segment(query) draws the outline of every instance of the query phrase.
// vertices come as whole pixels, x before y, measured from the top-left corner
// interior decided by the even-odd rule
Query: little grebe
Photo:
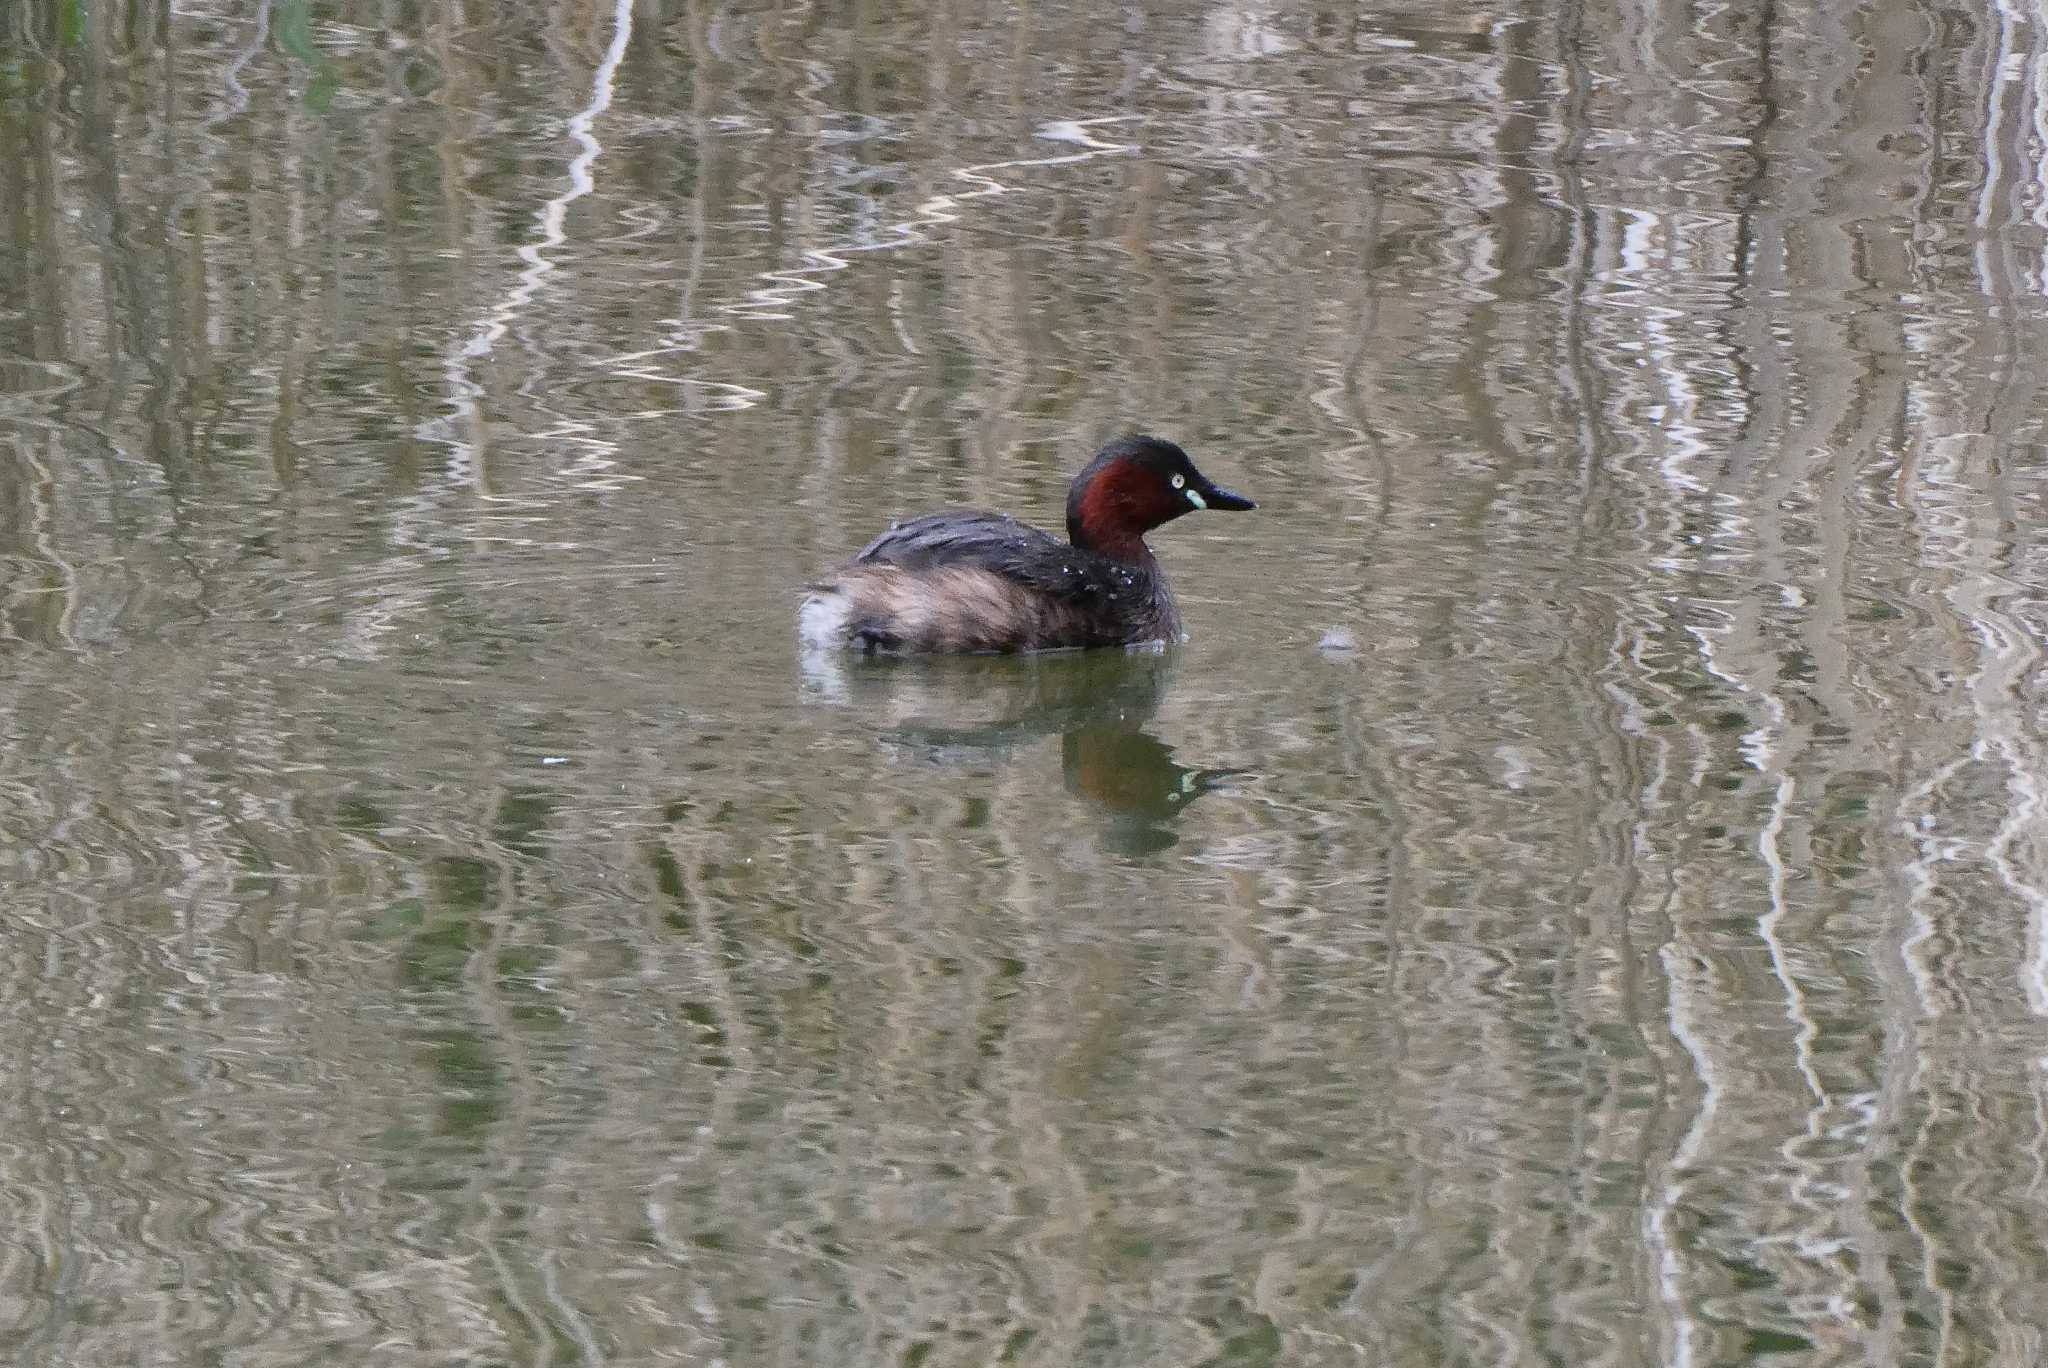
[[[998,652],[1180,641],[1180,617],[1160,569],[1143,534],[1196,509],[1247,510],[1257,505],[1203,477],[1178,445],[1150,436],[1126,436],[1107,444],[1074,480],[1067,496],[1067,543],[1005,515],[976,512],[940,512],[894,524],[827,579],[812,585],[799,613],[799,632],[806,646],[893,652]]]

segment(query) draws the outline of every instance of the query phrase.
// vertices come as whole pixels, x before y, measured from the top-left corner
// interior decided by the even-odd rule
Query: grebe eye
[[[1185,477],[1177,473],[1171,477],[1172,486],[1176,489],[1182,489],[1185,485]]]

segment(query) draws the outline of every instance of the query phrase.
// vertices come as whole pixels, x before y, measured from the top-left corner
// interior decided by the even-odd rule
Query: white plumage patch
[[[832,588],[819,588],[809,593],[800,605],[798,623],[800,643],[808,650],[827,650],[844,649],[848,646],[847,627],[851,606],[843,594]]]

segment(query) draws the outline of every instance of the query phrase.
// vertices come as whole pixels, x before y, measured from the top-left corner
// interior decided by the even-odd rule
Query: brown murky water
[[[722,4],[681,0],[15,0],[0,10],[0,1232],[0,1361],[22,1364],[2037,1365],[2048,1355],[2048,550],[2048,436],[2048,14],[2017,4],[1450,5]],[[1056,522],[1066,478],[1099,438],[1132,425],[1171,435],[1262,509],[1161,533],[1193,639],[1172,654],[863,665],[797,659],[795,587],[899,512],[966,503]]]

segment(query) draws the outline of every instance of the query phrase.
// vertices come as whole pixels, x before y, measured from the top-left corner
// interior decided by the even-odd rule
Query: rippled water
[[[2040,1364],[2048,1344],[2048,724],[2044,724],[2048,15],[2019,5],[994,5],[20,0],[0,12],[0,860],[0,1360],[53,1364]],[[1262,508],[1160,533],[1193,639],[1173,653],[880,664],[797,659],[796,587],[898,513],[965,503],[1057,523],[1066,480],[1099,438],[1134,425],[1169,434]]]

